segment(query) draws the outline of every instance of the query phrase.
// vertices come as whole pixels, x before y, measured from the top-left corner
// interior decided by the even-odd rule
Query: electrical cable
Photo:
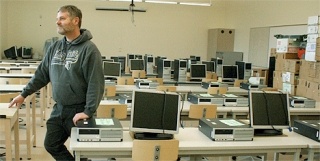
[[[270,117],[269,113],[270,115],[269,107],[270,107],[266,96],[266,92],[263,90],[262,90],[264,98],[266,102],[266,112],[267,110],[266,114],[268,119],[268,123],[272,128],[274,130],[278,132],[282,132],[279,130],[274,128],[274,126],[271,122]]]
[[[164,89],[164,99],[163,104],[162,115],[161,126],[164,134],[165,133],[165,129],[164,126],[165,122],[164,124],[165,117],[164,119],[165,115],[166,103],[166,92]]]

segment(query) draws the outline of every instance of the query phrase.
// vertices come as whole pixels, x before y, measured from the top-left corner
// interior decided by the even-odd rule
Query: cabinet
[[[212,58],[216,58],[216,52],[222,52],[226,51],[231,52],[229,51],[234,51],[234,41],[235,31],[234,29],[230,29],[218,28],[216,29],[209,29],[208,33],[208,37],[207,56],[207,60],[209,60]]]
[[[235,62],[238,61],[243,61],[243,53],[241,52],[216,52],[216,57],[222,59],[223,59],[223,63],[221,64],[226,65],[235,65]]]

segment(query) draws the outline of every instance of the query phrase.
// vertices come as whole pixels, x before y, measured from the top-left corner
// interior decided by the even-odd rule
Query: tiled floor
[[[22,161],[54,161],[54,159],[48,154],[44,148],[43,144],[44,136],[46,131],[46,127],[40,127],[40,123],[38,121],[37,124],[37,146],[32,149],[32,156],[31,160],[27,160],[26,155],[26,146],[21,144],[20,149],[20,157],[22,157]],[[209,157],[201,161],[230,161],[232,160],[228,157],[224,157],[216,158]],[[257,161],[260,159],[257,159],[249,157],[239,157],[238,156],[237,161]],[[292,161],[292,156],[290,155],[280,155],[280,161]],[[117,158],[117,161],[131,161],[131,159],[129,158]],[[25,129],[21,128],[20,131],[20,137],[24,137],[23,134],[24,134],[23,130]],[[273,160],[273,154],[268,154],[268,160]],[[92,159],[92,161],[105,161],[108,159]],[[187,161],[190,159],[188,158],[181,158],[181,161]],[[318,155],[316,159],[315,157],[315,161],[320,161],[320,157]],[[47,113],[48,117],[51,111],[50,109],[47,109]],[[0,149],[0,154],[4,153],[4,149]],[[0,157],[0,161],[5,161],[4,157]],[[68,148],[69,142],[67,140],[66,144]],[[306,157],[302,156],[301,161]],[[4,145],[0,145],[1,148]]]

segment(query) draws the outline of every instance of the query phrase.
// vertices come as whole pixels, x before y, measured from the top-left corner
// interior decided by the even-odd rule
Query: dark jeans
[[[44,146],[46,149],[52,156],[55,160],[60,161],[74,161],[75,159],[72,154],[68,151],[67,147],[64,145],[66,141],[71,134],[71,128],[75,126],[72,120],[76,113],[83,112],[84,110],[84,104],[71,106],[64,106],[56,104],[55,104],[53,108],[53,110],[50,117],[47,121],[46,126],[47,124],[47,131],[44,142]]]

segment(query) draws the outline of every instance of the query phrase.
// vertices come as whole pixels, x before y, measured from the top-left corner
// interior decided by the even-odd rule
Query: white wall
[[[82,27],[88,29],[92,32],[94,41],[103,55],[109,56],[116,55],[125,55],[129,53],[163,55],[171,59],[183,57],[189,57],[189,55],[199,55],[205,58],[207,50],[207,30],[211,28],[223,26],[224,20],[219,12],[223,10],[219,5],[211,7],[206,7],[162,4],[136,3],[136,7],[148,9],[146,13],[134,13],[134,25],[132,22],[132,16],[130,12],[121,12],[99,11],[95,10],[96,6],[128,7],[130,3],[120,2],[90,1],[39,1],[29,0],[28,2],[22,1],[12,1],[8,2],[8,20],[8,35],[10,35],[6,43],[7,46],[17,45],[19,46],[24,45],[33,47],[35,52],[42,52],[43,46],[46,39],[59,35],[56,33],[55,20],[58,7],[67,4],[73,4],[79,7],[83,13],[83,23]]]
[[[93,40],[97,45],[103,55],[109,56],[116,55],[125,55],[129,53],[161,55],[166,56],[171,59],[185,57],[189,57],[189,55],[199,55],[205,58],[207,51],[207,30],[213,28],[231,28],[235,29],[235,51],[240,51],[244,52],[244,60],[248,59],[249,42],[250,28],[257,27],[276,26],[302,24],[306,24],[308,16],[320,15],[320,0],[213,0],[213,7],[207,7],[159,4],[140,3],[136,3],[136,7],[148,9],[146,13],[134,13],[135,23],[131,24],[131,14],[127,12],[96,11],[94,7],[99,6],[128,7],[129,3],[83,0],[82,1],[44,0],[9,0],[7,7],[7,14],[1,14],[1,25],[3,17],[7,17],[8,21],[5,26],[7,28],[1,33],[2,50],[13,45],[22,45],[34,47],[34,52],[42,52],[43,46],[46,39],[56,36],[60,36],[56,32],[55,21],[57,9],[62,5],[69,4],[77,5],[83,11],[83,27],[89,29],[93,35]],[[3,39],[3,33],[8,37]]]
[[[0,60],[4,54],[2,54],[4,49],[6,48],[4,48],[7,38],[7,34],[5,34],[6,32],[7,21],[6,16],[6,2],[0,0],[0,54],[1,52],[0,56]]]

